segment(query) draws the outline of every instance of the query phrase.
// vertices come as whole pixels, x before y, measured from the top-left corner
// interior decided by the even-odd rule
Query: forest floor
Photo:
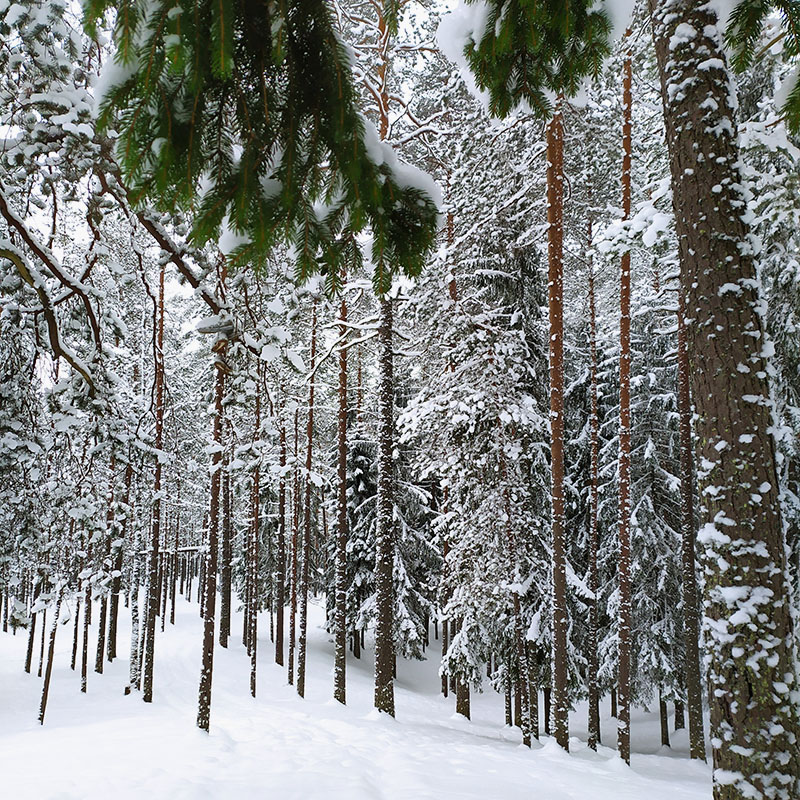
[[[346,708],[332,700],[332,645],[323,629],[324,611],[317,603],[310,605],[308,677],[304,701],[288,683],[284,669],[274,665],[267,613],[259,619],[258,698],[249,695],[249,661],[241,644],[241,615],[236,614],[230,649],[216,647],[210,735],[195,728],[202,626],[197,605],[178,600],[175,626],[157,635],[153,703],[146,706],[137,692],[125,697],[129,661],[124,655],[106,666],[103,676],[90,671],[87,695],[79,692],[80,676],[69,668],[73,625],[60,626],[45,726],[39,727],[37,716],[42,680],[36,677],[39,640],[32,675],[23,673],[26,634],[0,633],[0,771],[4,798],[42,800],[247,798],[293,800],[619,800],[707,800],[711,797],[709,767],[689,761],[686,732],[673,733],[673,748],[660,747],[658,715],[635,710],[632,725],[633,756],[630,770],[607,746],[594,753],[586,745],[585,706],[573,714],[569,755],[547,736],[530,751],[521,745],[519,731],[504,726],[503,698],[492,690],[472,694],[472,721],[454,715],[454,699],[440,696],[436,651],[428,661],[398,662],[395,720],[372,711],[372,652],[355,661],[349,653]],[[602,740],[613,747],[615,725],[605,700],[603,712]],[[121,608],[119,650],[125,655],[129,640],[129,613]]]

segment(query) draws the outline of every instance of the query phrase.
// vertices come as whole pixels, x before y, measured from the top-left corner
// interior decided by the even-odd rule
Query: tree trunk
[[[334,668],[334,698],[342,704],[346,703],[346,557],[346,551],[348,536],[347,497],[347,353],[344,340],[347,333],[347,306],[343,296],[340,311],[341,324],[339,330],[342,341],[338,356],[338,404],[337,427],[338,487],[338,512],[335,559],[335,591],[334,636],[335,653]]]
[[[694,484],[691,426],[692,415],[689,380],[689,362],[686,335],[684,292],[678,290],[678,397],[680,444],[681,537],[682,541],[683,627],[685,651],[685,666],[689,720],[690,758],[706,760],[705,752],[699,638],[700,611],[696,578],[696,530],[694,508]]]
[[[45,647],[46,633],[47,607],[45,608],[42,613],[41,639],[40,646],[40,653],[37,677],[42,677],[43,669]]]
[[[30,615],[31,619],[28,634],[27,648],[24,669],[26,673],[30,673],[32,664],[33,652],[35,640],[37,613],[31,613]],[[40,590],[38,583],[37,586],[33,593],[33,597],[32,608],[35,604]]]
[[[297,693],[304,698],[305,688],[308,614],[309,568],[311,553],[312,524],[311,505],[311,476],[313,449],[314,403],[315,380],[314,375],[316,352],[317,303],[315,298],[312,307],[312,318],[310,360],[310,372],[312,376],[309,382],[309,394],[306,436],[307,444],[305,464],[306,470],[304,509],[303,559],[300,588],[300,624],[298,660]]]
[[[630,525],[631,508],[630,493],[631,401],[630,388],[631,354],[630,343],[631,299],[630,269],[631,265],[630,250],[622,254],[620,282],[620,356],[619,379],[620,416],[619,439],[619,551],[617,568],[619,600],[618,633],[618,750],[621,758],[630,765],[630,713],[631,691],[630,675],[631,653],[631,558]],[[628,48],[623,66],[623,148],[622,193],[623,219],[629,219],[631,210],[631,127],[632,83],[631,52]],[[630,42],[628,30],[625,41]]]
[[[276,603],[275,663],[284,666],[284,651],[283,647],[284,637],[285,603],[286,547],[286,530],[285,526],[286,510],[286,492],[285,469],[287,461],[286,430],[281,407],[279,436],[280,442],[279,464],[280,468],[278,506],[278,531],[276,577]]]
[[[595,751],[601,739],[598,676],[599,670],[598,655],[599,610],[597,597],[599,590],[598,567],[598,555],[599,441],[598,392],[597,372],[598,368],[597,332],[593,262],[591,256],[592,236],[592,219],[590,214],[588,225],[589,274],[590,343],[591,399],[590,424],[590,503],[589,536],[589,588],[592,593],[589,610],[589,628],[587,640],[588,746]]]
[[[534,656],[531,650],[530,642],[526,649],[527,651],[527,659],[528,671],[526,684],[528,692],[530,711],[530,722],[531,732],[533,736],[537,741],[540,739],[539,728],[539,708],[538,687],[534,675],[533,665],[534,661]]]
[[[704,607],[715,800],[738,800],[755,797],[789,798],[800,796],[799,707],[790,698],[797,689],[793,631],[775,458],[767,368],[771,346],[764,338],[753,242],[747,224],[730,77],[713,7],[681,0],[649,0],[662,88],[683,289],[685,293],[687,340],[698,440],[701,560],[705,577]]]
[[[659,713],[660,719],[661,741],[662,746],[670,747],[670,743],[668,717],[667,703],[660,691],[659,693]]]
[[[547,195],[550,341],[549,356],[552,490],[553,634],[552,668],[554,695],[554,711],[553,718],[556,742],[568,751],[568,719],[569,703],[567,693],[568,658],[567,641],[568,622],[566,601],[567,587],[566,577],[564,479],[564,379],[563,346],[563,124],[560,103],[547,128]]]
[[[674,718],[674,727],[675,731],[680,730],[685,728],[685,708],[684,703],[680,700],[676,700],[674,704],[675,717]]]
[[[84,604],[83,627],[81,662],[81,692],[87,693],[88,671],[88,650],[89,628],[91,621],[91,587],[90,582],[87,578],[84,593]]]
[[[55,645],[61,602],[61,596],[57,599],[50,631],[48,652],[38,719],[43,726],[49,692],[54,656]]]
[[[292,527],[291,550],[290,601],[288,658],[288,684],[294,684],[296,637],[297,605],[298,594],[297,589],[298,567],[299,521],[300,506],[299,493],[299,470],[298,466],[299,444],[299,410],[295,406],[294,417],[294,461],[292,499]]]
[[[73,627],[73,641],[71,655],[71,670],[74,671],[76,666],[77,658],[77,652],[79,637],[80,602],[81,604],[80,595],[76,595],[76,604]]]
[[[543,691],[544,707],[544,730],[546,735],[550,735],[551,731],[551,719],[552,715],[551,700],[551,696],[552,692],[551,687],[544,687]]]
[[[447,618],[442,618],[442,635],[441,639],[442,647],[442,660],[446,657],[449,647],[449,624]],[[442,687],[441,685],[441,690],[444,697],[448,697],[449,686],[448,675],[444,672],[441,677]]]
[[[220,338],[213,348],[216,354],[215,411],[213,426],[214,449],[211,461],[211,492],[209,510],[208,539],[208,548],[205,561],[204,626],[201,673],[199,687],[197,726],[203,730],[209,731],[213,666],[216,599],[216,579],[218,552],[218,534],[220,527],[220,501],[223,443],[223,402],[226,365],[224,359],[228,341]]]
[[[465,680],[463,676],[459,676],[457,680],[456,697],[456,713],[470,719],[470,690],[469,683]]]
[[[394,417],[393,409],[394,393],[393,368],[393,325],[392,302],[388,296],[380,299],[379,346],[379,379],[378,402],[379,426],[378,483],[376,533],[376,565],[375,572],[376,594],[375,695],[375,708],[394,717],[393,664],[394,647],[393,636],[393,575],[394,553],[393,508],[393,439]]]
[[[107,650],[108,661],[112,662],[117,656],[117,638],[119,607],[124,550],[124,545],[127,537],[129,517],[131,512],[130,505],[130,490],[133,473],[133,469],[130,462],[126,465],[125,474],[125,493],[123,503],[123,520],[119,540],[112,545],[112,550],[114,558],[114,570],[111,591],[109,627]]]
[[[161,457],[156,457],[153,491],[154,497],[151,527],[150,554],[148,577],[148,596],[146,608],[145,643],[143,673],[143,702],[152,702],[153,691],[154,645],[159,594],[159,549],[161,530],[161,493],[162,470]],[[157,307],[155,360],[155,450],[161,451],[163,444],[164,414],[164,360],[163,345],[164,323],[164,287],[165,269],[162,263],[159,281],[159,294]]]
[[[250,557],[248,567],[251,599],[248,637],[249,641],[251,665],[250,678],[250,684],[251,696],[256,697],[257,659],[258,616],[260,604],[259,580],[260,498],[260,460],[254,468],[251,502],[251,534]],[[261,420],[261,386],[260,379],[255,402],[254,442],[260,442]]]
[[[220,646],[227,648],[231,624],[231,607],[232,589],[231,584],[233,551],[231,517],[231,499],[230,474],[227,468],[227,459],[223,462],[222,487],[221,566],[219,642]]]

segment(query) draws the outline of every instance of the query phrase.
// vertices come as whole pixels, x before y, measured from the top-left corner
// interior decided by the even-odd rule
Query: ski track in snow
[[[139,693],[122,694],[128,675],[129,615],[121,606],[118,648],[121,655],[99,675],[93,672],[96,624],[90,637],[88,694],[80,693],[80,674],[69,669],[73,624],[60,626],[45,726],[39,727],[37,717],[42,680],[36,677],[39,649],[38,629],[31,676],[23,672],[27,635],[0,634],[0,772],[3,776],[3,797],[16,800],[88,800],[244,798],[297,800],[473,800],[707,800],[711,795],[709,767],[689,761],[686,731],[672,733],[673,750],[660,748],[658,714],[634,711],[632,770],[626,767],[607,746],[594,753],[586,747],[585,704],[572,717],[571,754],[566,754],[547,736],[531,752],[521,745],[519,730],[504,727],[503,698],[489,688],[472,696],[472,722],[454,714],[454,698],[439,695],[438,641],[433,641],[430,661],[398,661],[395,720],[373,711],[372,652],[368,647],[359,662],[348,652],[347,707],[332,701],[333,647],[323,629],[324,609],[313,600],[309,606],[309,658],[304,701],[287,682],[285,669],[274,665],[274,647],[269,638],[269,614],[260,614],[257,699],[249,696],[249,662],[241,642],[241,613],[234,614],[229,649],[215,648],[210,735],[195,728],[202,624],[197,606],[178,599],[175,626],[157,633],[153,704],[143,704]],[[614,746],[615,722],[609,718],[607,697],[602,708],[603,741]]]

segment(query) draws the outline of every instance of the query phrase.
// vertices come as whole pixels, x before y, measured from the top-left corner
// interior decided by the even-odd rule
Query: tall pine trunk
[[[568,751],[568,723],[569,701],[567,694],[568,657],[567,642],[568,624],[566,598],[567,589],[566,572],[564,483],[564,377],[563,344],[563,119],[559,103],[547,129],[547,193],[550,345],[549,352],[552,498],[552,558],[553,584],[552,588],[553,634],[552,668],[554,697],[553,720],[555,737],[558,744]]]
[[[278,499],[278,533],[276,567],[276,584],[275,661],[279,666],[284,666],[284,631],[285,609],[286,545],[286,530],[285,526],[286,510],[286,492],[285,469],[287,460],[286,431],[282,403],[279,426],[279,465],[280,469]]]
[[[299,409],[295,406],[294,417],[294,458],[292,500],[292,527],[291,552],[290,598],[289,636],[288,651],[288,683],[293,685],[295,678],[295,665],[297,606],[298,594],[297,590],[298,568],[298,550],[300,505],[299,494],[299,467],[298,463],[299,447]]]
[[[232,575],[233,544],[232,540],[231,507],[231,488],[227,460],[224,460],[222,468],[222,503],[220,591],[220,608],[219,641],[220,646],[227,648],[231,625]]]
[[[41,725],[43,725],[49,693],[54,658],[55,644],[62,598],[60,592],[56,602],[49,637],[48,653],[46,663],[40,707],[38,719]]]
[[[598,567],[599,434],[598,399],[598,363],[596,314],[594,272],[590,249],[589,258],[590,359],[591,384],[590,435],[590,507],[589,532],[589,588],[592,593],[589,611],[589,627],[587,640],[588,746],[595,751],[601,739],[600,724],[600,701],[598,681],[599,670],[598,647],[599,618],[598,595],[599,590]],[[592,220],[590,215],[588,227],[588,248],[592,247]]]
[[[393,667],[394,653],[393,630],[393,572],[394,550],[393,511],[393,429],[394,425],[393,404],[394,386],[393,375],[392,300],[384,296],[380,301],[380,319],[378,331],[379,345],[379,377],[378,400],[379,430],[377,514],[376,529],[376,566],[375,571],[376,595],[375,706],[379,711],[394,715]]]
[[[154,499],[152,512],[146,614],[144,636],[144,659],[142,675],[143,693],[143,701],[152,703],[156,621],[159,599],[159,548],[161,532],[161,511],[162,467],[160,452],[163,446],[164,416],[164,361],[163,346],[164,324],[164,282],[165,272],[163,264],[160,272],[154,355],[155,359],[155,449],[159,452],[156,459],[153,488]]]
[[[347,332],[347,305],[342,296],[340,311],[341,324],[339,330],[342,341],[338,355],[337,469],[338,486],[337,513],[337,526],[335,556],[334,663],[334,698],[342,704],[346,703],[346,567],[348,531],[347,500],[347,355],[345,340]]]
[[[133,473],[132,463],[126,465],[124,481],[125,491],[122,507],[122,526],[119,540],[112,546],[114,570],[111,589],[110,612],[107,652],[108,661],[112,662],[117,655],[117,639],[119,607],[124,550],[124,546],[129,528],[130,508],[130,490]]]
[[[771,352],[764,339],[753,243],[746,220],[747,204],[743,194],[732,85],[713,7],[684,0],[649,0],[662,90],[683,290],[685,294],[691,394],[695,402],[700,509],[699,553],[704,571],[705,655],[707,665],[715,800],[741,800],[745,798],[797,798],[800,794],[799,710],[791,695],[797,690],[793,632],[775,456],[766,360]]]
[[[618,753],[626,763],[630,764],[631,642],[631,553],[630,528],[631,502],[630,498],[631,438],[631,401],[630,386],[631,364],[630,328],[631,318],[631,259],[629,250],[622,255],[620,281],[620,344],[619,387],[620,409],[619,440],[619,551],[617,568],[619,601],[618,624]],[[629,49],[624,60],[623,73],[623,142],[622,201],[623,219],[629,219],[631,210],[631,125],[632,81],[631,54]],[[625,38],[629,42],[630,30]]]
[[[215,411],[213,425],[213,435],[214,449],[211,461],[211,485],[208,532],[208,548],[205,560],[205,582],[203,614],[204,627],[202,653],[202,663],[199,687],[197,725],[204,730],[209,731],[214,648],[214,636],[216,601],[216,587],[218,548],[218,535],[220,528],[220,502],[223,447],[223,401],[226,365],[224,359],[228,341],[221,337],[214,346],[216,375],[215,384]]]
[[[309,569],[311,553],[312,522],[311,507],[311,474],[313,450],[315,370],[316,346],[317,304],[315,299],[312,308],[312,319],[310,361],[309,399],[306,436],[307,444],[305,464],[306,470],[304,505],[303,559],[300,586],[300,624],[298,658],[297,691],[300,696],[304,697],[305,689],[308,613]]]
[[[260,603],[259,578],[260,512],[260,459],[254,468],[251,501],[251,519],[249,557],[247,566],[250,602],[249,606],[248,633],[249,650],[251,662],[250,681],[251,696],[256,697],[258,618]],[[261,419],[261,383],[259,375],[258,389],[256,395],[254,429],[253,437],[254,443],[260,443]]]
[[[691,404],[689,378],[689,362],[686,338],[685,305],[682,290],[678,289],[678,397],[680,444],[681,539],[682,543],[683,627],[685,651],[685,669],[689,718],[690,758],[706,760],[704,734],[699,640],[700,614],[696,576],[696,532],[694,506],[694,485],[691,427]]]

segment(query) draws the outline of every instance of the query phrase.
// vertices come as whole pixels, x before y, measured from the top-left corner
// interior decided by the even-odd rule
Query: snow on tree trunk
[[[591,394],[590,429],[590,495],[589,544],[589,588],[593,596],[590,601],[587,649],[588,729],[588,746],[595,750],[600,740],[600,721],[598,676],[599,672],[598,645],[599,618],[598,597],[599,588],[598,567],[598,519],[599,447],[598,386],[597,376],[598,366],[596,310],[595,298],[594,269],[590,257],[589,266],[590,353]],[[592,222],[590,217],[588,227],[588,247],[592,242]]]
[[[142,677],[144,702],[152,702],[153,688],[155,624],[159,599],[159,550],[161,527],[162,464],[160,454],[163,447],[164,417],[164,392],[165,374],[163,351],[164,317],[164,279],[165,271],[162,263],[159,280],[159,290],[156,329],[156,345],[154,349],[155,363],[155,440],[154,445],[157,452],[154,476],[153,490],[154,500],[152,514],[145,627],[144,634],[144,653]]]
[[[685,668],[689,721],[690,758],[706,761],[704,734],[699,638],[700,614],[696,573],[696,531],[694,507],[694,476],[692,450],[691,419],[692,415],[689,380],[689,360],[686,338],[685,307],[683,292],[678,290],[678,401],[680,440],[681,539],[682,544],[683,627],[685,651]]]
[[[310,362],[309,400],[306,435],[307,443],[305,464],[306,470],[304,504],[303,559],[300,587],[300,621],[297,688],[298,694],[303,698],[305,691],[306,657],[308,617],[309,567],[311,553],[312,522],[311,505],[311,476],[313,448],[314,414],[314,395],[315,387],[314,374],[316,355],[317,302],[315,298],[312,307]]]
[[[620,365],[619,369],[620,391],[619,462],[619,552],[617,569],[619,591],[618,644],[618,754],[626,763],[630,763],[631,642],[631,584],[630,499],[631,397],[630,384],[631,362],[630,330],[631,318],[631,253],[627,249],[621,259],[620,290]],[[624,60],[623,73],[623,140],[622,201],[623,219],[629,219],[631,211],[631,115],[632,93],[631,53],[629,49]]]
[[[394,661],[393,622],[393,573],[394,551],[393,508],[393,435],[394,421],[393,340],[392,333],[393,319],[391,298],[385,297],[380,299],[379,344],[379,376],[378,399],[379,438],[375,581],[376,585],[375,680],[375,708],[394,717],[393,665]]]
[[[285,469],[287,461],[287,454],[285,420],[281,412],[279,425],[279,466],[278,531],[276,575],[276,604],[275,643],[275,663],[284,666],[284,631],[285,609],[286,541],[285,519],[286,515],[286,492]]]
[[[568,750],[568,723],[569,701],[567,694],[568,655],[567,644],[568,623],[566,598],[567,590],[565,543],[564,465],[564,377],[563,344],[563,122],[561,110],[558,106],[547,128],[547,194],[550,344],[549,353],[552,494],[553,628],[552,667],[554,698],[553,718],[555,739],[560,746]]]
[[[204,730],[209,731],[214,647],[214,635],[216,604],[216,589],[218,546],[218,535],[220,527],[220,502],[223,443],[223,402],[226,365],[224,360],[227,347],[227,339],[220,338],[214,348],[216,356],[215,407],[213,426],[213,450],[211,462],[211,486],[208,529],[208,547],[205,559],[204,626],[201,673],[199,687],[197,725]]]
[[[739,800],[743,798],[796,798],[800,792],[800,753],[794,640],[773,438],[768,373],[769,348],[763,336],[763,310],[754,262],[758,246],[749,232],[746,199],[742,184],[734,114],[736,101],[713,8],[681,0],[649,0],[663,97],[686,316],[692,395],[695,402],[700,510],[700,556],[704,574],[704,629],[714,773],[714,800]]]

